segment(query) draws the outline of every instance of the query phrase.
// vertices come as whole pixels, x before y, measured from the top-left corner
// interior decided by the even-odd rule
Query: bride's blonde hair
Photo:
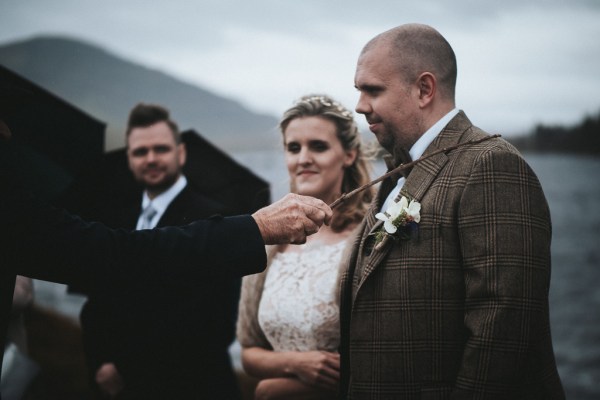
[[[279,125],[285,141],[285,131],[291,121],[297,118],[309,116],[318,116],[331,121],[335,124],[338,138],[344,150],[356,150],[357,155],[353,164],[345,169],[342,185],[342,193],[347,193],[369,182],[370,178],[370,157],[366,155],[359,131],[353,116],[352,112],[327,95],[308,95],[302,97],[284,113]],[[348,226],[361,221],[373,197],[373,189],[368,189],[346,200],[335,209],[331,225],[332,231],[339,232],[345,230]]]

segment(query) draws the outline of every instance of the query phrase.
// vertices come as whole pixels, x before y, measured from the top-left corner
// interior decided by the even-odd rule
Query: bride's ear
[[[357,151],[356,149],[352,149],[348,151],[346,151],[344,161],[344,167],[347,168],[353,165],[356,160],[357,156]]]

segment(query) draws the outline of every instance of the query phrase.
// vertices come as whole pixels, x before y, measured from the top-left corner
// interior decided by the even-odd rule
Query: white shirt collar
[[[147,206],[151,203],[153,207],[157,212],[154,218],[152,219],[153,225],[156,225],[170,204],[179,193],[184,189],[187,184],[187,180],[184,175],[180,175],[177,181],[167,190],[154,198],[155,199],[150,200],[146,191],[144,191],[142,201],[142,210],[146,209]]]
[[[439,120],[423,134],[411,148],[409,152],[411,156],[412,160],[416,160],[422,156],[424,152],[431,143],[439,134],[443,129],[459,112],[459,108],[454,108]]]
[[[423,134],[411,148],[409,152],[411,156],[412,160],[416,160],[422,156],[424,152],[431,143],[439,134],[450,121],[453,118],[459,113],[459,108],[454,108],[439,120]],[[392,190],[384,202],[381,209],[382,211],[386,210],[399,194],[401,189],[405,182],[405,177],[400,177],[396,185]]]

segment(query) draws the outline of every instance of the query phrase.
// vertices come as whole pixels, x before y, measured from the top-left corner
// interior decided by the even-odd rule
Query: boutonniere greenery
[[[381,212],[375,215],[376,218],[384,222],[382,229],[375,233],[375,249],[380,249],[386,242],[390,238],[397,240],[409,240],[418,229],[418,225],[420,221],[420,213],[421,207],[420,203],[414,200],[409,200],[406,196],[402,196],[398,202],[393,202],[382,214]]]

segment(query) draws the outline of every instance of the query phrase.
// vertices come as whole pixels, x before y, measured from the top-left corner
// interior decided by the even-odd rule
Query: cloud
[[[357,55],[364,43],[376,34],[402,23],[421,22],[434,26],[447,37],[457,53],[459,68],[457,100],[475,123],[486,129],[511,133],[525,131],[537,122],[570,123],[600,108],[600,41],[600,3],[595,0],[545,0],[531,4],[522,1],[484,2],[472,0],[421,2],[374,0],[367,3],[359,0],[283,2],[279,0],[259,0],[252,2],[228,0],[177,0],[150,7],[146,1],[105,0],[101,2],[84,2],[76,0],[3,0],[0,4],[0,43],[46,32],[66,34],[94,42],[126,58],[172,74],[179,78],[240,101],[252,109],[278,116],[296,97],[309,92],[328,92],[352,109],[358,96],[352,85]]]

